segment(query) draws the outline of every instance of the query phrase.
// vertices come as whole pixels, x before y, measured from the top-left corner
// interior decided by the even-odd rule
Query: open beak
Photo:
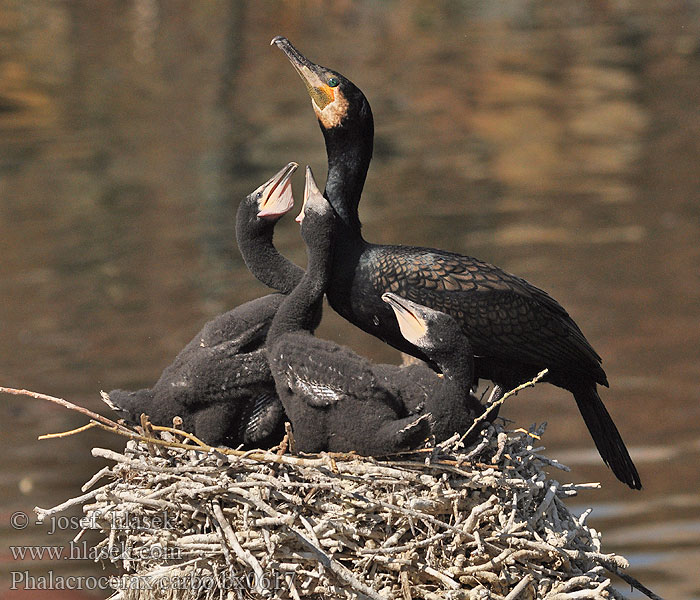
[[[309,202],[315,195],[322,196],[322,195],[315,181],[310,167],[306,166],[306,177],[305,182],[304,197],[301,211],[295,220],[301,224],[305,215],[305,210]]]
[[[321,76],[323,68],[311,62],[298,51],[291,43],[288,39],[282,36],[277,36],[271,40],[271,45],[275,45],[281,49],[285,54],[302,79],[312,100],[319,110],[322,110],[335,99],[335,94],[332,88],[328,86],[324,78]]]
[[[262,194],[258,204],[259,211],[256,215],[261,218],[277,218],[287,213],[294,206],[294,201],[291,184],[291,178],[298,167],[298,163],[290,162],[267,182],[261,186]]]
[[[427,326],[426,322],[421,316],[416,304],[393,293],[387,292],[382,295],[382,300],[390,305],[395,314],[402,334],[405,339],[414,345],[418,345],[418,341],[427,334]]]

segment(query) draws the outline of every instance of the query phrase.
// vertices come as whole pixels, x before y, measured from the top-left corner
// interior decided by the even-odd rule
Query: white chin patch
[[[328,104],[323,109],[319,109],[317,105],[312,101],[313,107],[317,117],[325,129],[330,129],[339,126],[347,113],[348,103],[346,99],[341,95],[337,93],[334,101]]]

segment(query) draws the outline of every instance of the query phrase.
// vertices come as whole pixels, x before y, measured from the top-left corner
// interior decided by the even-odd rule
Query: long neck
[[[469,393],[472,386],[474,370],[473,353],[471,346],[465,338],[461,342],[455,345],[452,352],[432,353],[428,355],[440,370],[443,375],[443,385],[461,394],[465,395]]]
[[[261,282],[269,287],[286,294],[291,292],[304,275],[304,270],[279,253],[273,244],[274,227],[276,222],[266,221],[253,215],[245,199],[239,207],[236,222],[236,237],[239,249],[246,265],[253,275]]]
[[[328,175],[324,194],[344,223],[354,232],[359,234],[361,227],[358,212],[358,207],[370,162],[372,157],[373,135],[373,126],[370,114],[368,121],[364,126],[353,131],[345,130],[342,126],[327,130],[322,129],[325,139],[328,161]]]
[[[470,390],[472,385],[473,367],[473,361],[461,356],[459,353],[455,356],[451,357],[448,362],[441,362],[440,365],[444,378],[445,382],[449,382],[462,392],[467,394]]]
[[[284,301],[278,310],[271,324],[267,339],[268,344],[287,332],[311,331],[312,316],[317,309],[328,283],[331,264],[330,238],[319,245],[308,249],[308,260],[306,272],[299,283]]]

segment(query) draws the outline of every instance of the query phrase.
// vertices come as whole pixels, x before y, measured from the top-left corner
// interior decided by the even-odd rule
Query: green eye
[[[340,82],[339,81],[337,78],[333,77],[331,77],[327,82],[329,87],[334,87],[338,86]]]

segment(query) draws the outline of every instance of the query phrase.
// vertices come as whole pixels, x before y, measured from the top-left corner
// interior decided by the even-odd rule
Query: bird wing
[[[293,393],[300,396],[311,406],[322,407],[333,405],[348,397],[363,399],[376,395],[376,379],[372,371],[371,363],[351,350],[330,341],[317,338],[305,332],[286,334],[274,342],[272,348],[268,349],[268,356],[276,381],[282,376],[286,384]]]
[[[219,344],[235,341],[239,348],[249,345],[257,339],[260,346],[264,341],[266,332],[276,312],[285,296],[278,294],[269,294],[245,303],[214,318],[205,324],[200,332],[193,339],[187,346],[213,347]]]
[[[450,314],[460,322],[474,349],[475,355],[491,356],[504,361],[513,360],[546,366],[568,366],[580,364],[582,368],[598,370],[605,380],[600,364],[601,359],[589,344],[576,324],[561,305],[545,292],[523,279],[477,259],[459,254],[417,247],[385,246],[376,254],[375,287],[377,292],[388,290]]]
[[[306,401],[310,406],[319,407],[325,407],[333,405],[340,401],[343,397],[342,389],[324,382],[312,379],[307,374],[296,371],[287,372],[287,384],[294,394],[304,397]]]
[[[276,394],[273,389],[260,389],[248,404],[247,409],[240,422],[239,431],[239,438],[244,443],[255,443],[270,435],[281,423],[285,417],[284,410]]]

